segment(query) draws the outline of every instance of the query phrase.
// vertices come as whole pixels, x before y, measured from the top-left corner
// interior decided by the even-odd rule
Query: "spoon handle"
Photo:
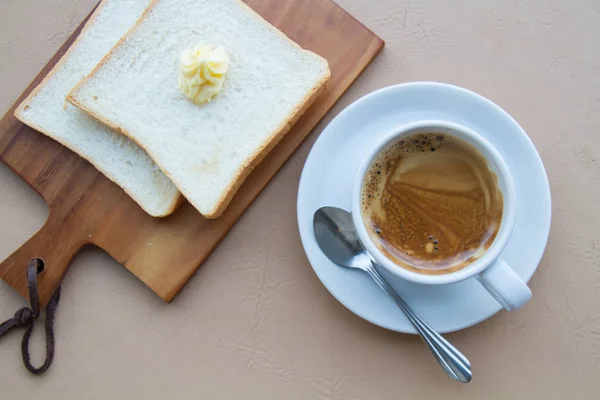
[[[449,377],[460,382],[467,383],[471,380],[472,376],[470,363],[465,356],[420,318],[412,309],[396,292],[376,269],[372,261],[366,271],[377,284],[394,300],[417,330],[421,337],[430,349],[438,361]]]

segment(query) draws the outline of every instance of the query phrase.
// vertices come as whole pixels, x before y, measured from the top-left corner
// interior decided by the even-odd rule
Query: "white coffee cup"
[[[421,284],[434,285],[450,284],[475,277],[492,296],[507,310],[514,310],[519,308],[531,298],[531,291],[527,285],[504,260],[501,254],[512,232],[516,215],[515,189],[510,172],[498,151],[486,140],[476,132],[459,124],[438,120],[426,120],[407,124],[389,133],[368,153],[357,174],[352,195],[352,216],[359,238],[367,250],[376,261],[389,272],[397,277]],[[389,145],[411,135],[431,132],[451,135],[471,144],[486,158],[489,165],[498,178],[498,183],[503,195],[503,215],[497,235],[487,251],[478,259],[464,268],[454,272],[436,275],[421,274],[404,268],[398,265],[384,255],[375,244],[368,233],[361,214],[361,191],[365,175],[377,155]]]

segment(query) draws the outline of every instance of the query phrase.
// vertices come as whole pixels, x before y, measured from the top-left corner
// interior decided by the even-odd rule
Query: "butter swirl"
[[[206,45],[198,45],[193,48],[185,50],[180,54],[179,65],[178,88],[183,94],[197,104],[210,101],[212,97],[218,93],[222,88],[225,77],[229,67],[229,58],[222,46],[212,48]]]

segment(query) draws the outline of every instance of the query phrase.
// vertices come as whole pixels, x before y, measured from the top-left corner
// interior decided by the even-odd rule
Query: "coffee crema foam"
[[[480,258],[491,245],[499,229],[503,210],[503,197],[495,174],[479,151],[467,142],[447,134],[433,133],[411,135],[387,147],[375,158],[365,176],[361,193],[362,217],[371,238],[380,250],[395,263],[412,271],[425,274],[443,274],[460,270]]]

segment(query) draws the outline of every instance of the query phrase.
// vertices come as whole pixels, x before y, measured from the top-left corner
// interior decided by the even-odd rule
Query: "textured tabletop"
[[[130,273],[97,248],[87,248],[78,255],[64,281],[62,298],[56,319],[57,353],[53,366],[43,377],[35,378],[26,371],[20,360],[20,333],[11,333],[0,341],[0,399],[183,399],[431,399],[436,398],[487,399],[594,399],[600,391],[600,139],[600,3],[596,1],[511,1],[338,0],[339,4],[385,40],[387,46],[264,191],[173,303],[165,304]],[[533,299],[520,312],[502,312],[481,324],[447,337],[471,359],[475,378],[468,386],[449,381],[418,338],[389,332],[361,320],[338,303],[321,284],[305,258],[297,231],[295,208],[298,181],[305,158],[322,128],[343,108],[362,95],[391,84],[417,80],[443,81],[468,88],[488,97],[512,114],[528,133],[541,154],[551,182],[553,218],[548,248],[532,281]],[[0,0],[0,113],[4,113],[98,0]],[[4,165],[0,164],[0,257],[5,258],[41,226],[48,211],[42,200]],[[0,321],[8,318],[26,302],[0,281]],[[33,361],[41,361],[43,346],[40,323],[33,339]]]

